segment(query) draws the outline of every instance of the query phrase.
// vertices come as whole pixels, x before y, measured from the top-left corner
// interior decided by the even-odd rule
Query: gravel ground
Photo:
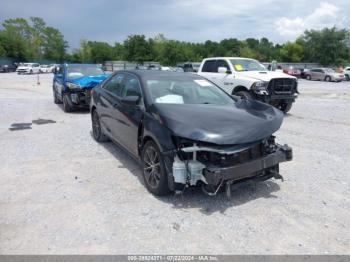
[[[152,254],[156,253],[217,254],[350,254],[350,186],[349,182],[350,140],[350,82],[328,83],[300,81],[300,97],[277,133],[278,142],[290,144],[294,151],[294,160],[281,165],[281,173],[286,181],[274,180],[259,183],[247,182],[233,187],[230,200],[223,193],[215,197],[208,197],[198,189],[190,189],[182,196],[155,197],[145,190],[138,164],[125,153],[112,143],[98,144],[91,137],[90,116],[88,112],[64,113],[61,107],[53,104],[51,87],[52,75],[40,75],[41,85],[36,85],[36,76],[27,76],[8,73],[0,76],[0,254]],[[13,131],[8,129],[15,123],[28,123],[28,129]],[[56,122],[39,125],[31,122],[38,119],[48,119]]]

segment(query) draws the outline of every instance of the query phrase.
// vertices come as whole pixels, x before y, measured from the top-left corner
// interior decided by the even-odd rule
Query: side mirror
[[[121,99],[122,103],[127,104],[125,105],[135,106],[139,104],[140,98],[139,96],[128,96],[124,97]]]
[[[229,70],[225,67],[219,67],[218,69],[218,73],[231,74],[231,71]]]

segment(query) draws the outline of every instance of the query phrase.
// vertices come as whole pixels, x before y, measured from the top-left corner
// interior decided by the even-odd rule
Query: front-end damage
[[[275,142],[274,136],[270,136],[269,138],[251,143],[236,145],[218,145],[206,143],[180,138],[174,138],[176,147],[174,160],[172,164],[171,171],[175,183],[184,187],[198,185],[202,187],[203,191],[209,195],[216,195],[220,188],[226,185],[227,194],[230,194],[230,184],[247,179],[251,179],[256,178],[261,180],[265,180],[273,177],[277,179],[283,179],[279,172],[279,163],[292,160],[292,149],[286,145],[280,145]]]

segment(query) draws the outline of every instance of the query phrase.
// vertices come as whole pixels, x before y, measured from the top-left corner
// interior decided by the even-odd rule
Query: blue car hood
[[[79,86],[83,88],[90,89],[91,89],[96,86],[103,81],[110,75],[107,74],[100,74],[102,75],[90,76],[86,76],[79,78],[71,79],[67,79],[67,82],[70,82]]]

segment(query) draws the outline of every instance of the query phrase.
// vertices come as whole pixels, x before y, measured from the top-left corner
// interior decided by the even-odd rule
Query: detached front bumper
[[[216,185],[223,181],[235,181],[257,176],[257,173],[262,172],[279,164],[279,163],[292,160],[292,150],[289,146],[286,145],[282,146],[278,146],[278,149],[274,152],[269,154],[264,157],[256,159],[240,164],[228,167],[208,167],[203,170],[204,177],[209,184]]]

